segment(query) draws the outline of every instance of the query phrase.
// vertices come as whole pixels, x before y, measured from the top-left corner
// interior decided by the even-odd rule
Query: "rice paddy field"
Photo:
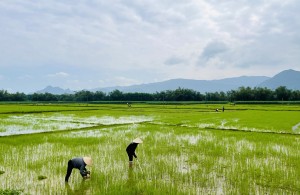
[[[0,104],[0,194],[139,194],[300,194],[300,105],[271,105],[187,104],[168,105],[164,104],[134,104],[130,107],[125,104]],[[94,165],[86,168],[91,171],[91,179],[83,180],[78,169],[73,171],[68,183],[64,182],[68,160],[80,156],[88,156],[92,157]],[[128,168],[128,158],[125,150],[128,144],[136,137],[140,137],[144,142],[138,146],[136,151],[137,157],[132,168]],[[225,111],[221,112],[224,105]],[[218,108],[219,112],[214,111]]]

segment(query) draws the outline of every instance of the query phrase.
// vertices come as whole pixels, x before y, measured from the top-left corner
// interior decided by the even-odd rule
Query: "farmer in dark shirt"
[[[77,157],[68,161],[68,164],[67,173],[65,177],[65,182],[68,182],[70,176],[72,172],[73,168],[79,169],[81,174],[84,179],[85,177],[85,179],[90,177],[90,171],[87,171],[86,166],[87,165],[91,166],[92,164],[92,159],[89,157]]]
[[[139,138],[134,139],[128,146],[127,145],[126,151],[128,155],[129,159],[129,167],[132,167],[133,163],[133,155],[136,159],[137,157],[135,153],[135,151],[139,143],[143,143],[143,141]]]

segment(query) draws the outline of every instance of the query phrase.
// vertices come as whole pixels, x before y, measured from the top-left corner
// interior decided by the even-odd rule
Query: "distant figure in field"
[[[138,144],[143,143],[143,141],[139,138],[134,139],[128,146],[127,145],[126,151],[128,155],[129,159],[129,167],[132,167],[133,163],[133,157],[137,158],[136,154],[135,153],[136,147],[137,149]]]
[[[92,166],[92,159],[89,157],[77,157],[68,161],[67,173],[65,177],[65,182],[68,182],[70,176],[72,172],[73,168],[79,169],[80,171],[80,173],[84,179],[86,179],[90,177],[90,171],[88,171],[85,167],[87,166],[85,165]]]
[[[224,105],[222,108],[223,113],[225,110]]]
[[[127,106],[130,107],[131,107],[131,103],[127,103]]]
[[[217,112],[220,110],[217,108],[216,111]]]

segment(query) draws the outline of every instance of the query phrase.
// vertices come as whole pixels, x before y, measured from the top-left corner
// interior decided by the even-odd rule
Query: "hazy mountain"
[[[41,90],[35,92],[38,93],[49,93],[57,95],[66,94],[73,94],[74,92],[69,89],[63,89],[59,87],[57,87],[47,86],[47,87]]]
[[[285,86],[289,89],[300,90],[300,72],[293,70],[286,70],[279,73],[272,78],[264,76],[245,76],[230,78],[215,80],[203,80],[181,79],[173,79],[161,82],[128,86],[118,86],[114,87],[100,88],[91,89],[88,91],[100,91],[108,93],[117,89],[123,92],[137,92],[152,93],[164,91],[169,90],[174,90],[180,87],[180,88],[191,89],[202,93],[209,92],[219,92],[221,91],[226,92],[235,89],[237,89],[242,86],[247,87],[266,87],[271,89],[275,89],[280,86]],[[64,89],[57,87],[48,86],[44,89],[36,92],[39,93],[46,93],[46,92],[54,94],[73,94],[74,92],[69,89]]]
[[[97,91],[110,92],[117,89],[123,92],[138,92],[153,93],[168,90],[174,90],[180,87],[181,88],[191,89],[202,93],[209,92],[223,91],[225,92],[234,89],[236,89],[241,86],[250,87],[254,87],[266,80],[270,77],[260,76],[240,76],[242,77],[229,78],[217,80],[203,80],[181,79],[174,79],[161,82],[146,84],[127,86],[122,86],[103,88],[96,88],[91,91]]]
[[[289,89],[296,90],[300,90],[300,71],[297,71],[289,69],[290,70],[286,70],[279,73],[273,77],[269,79],[268,79],[260,84],[259,83],[259,87],[266,87],[271,89],[275,89],[281,86],[285,86]]]

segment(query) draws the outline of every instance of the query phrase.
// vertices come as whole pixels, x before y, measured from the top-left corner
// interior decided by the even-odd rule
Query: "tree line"
[[[256,87],[252,88],[248,87],[241,87],[235,90],[231,90],[226,92],[208,92],[203,94],[194,90],[182,88],[179,88],[175,90],[169,90],[153,93],[128,92],[124,92],[117,90],[107,93],[101,91],[93,92],[86,90],[79,91],[72,94],[67,94],[57,95],[49,93],[40,93],[26,94],[18,92],[16,93],[10,93],[5,90],[0,90],[0,101],[61,101],[80,102],[103,101],[227,101],[231,102],[238,101],[300,101],[300,90],[292,90],[288,89],[284,86],[281,86],[273,90],[266,88]]]

